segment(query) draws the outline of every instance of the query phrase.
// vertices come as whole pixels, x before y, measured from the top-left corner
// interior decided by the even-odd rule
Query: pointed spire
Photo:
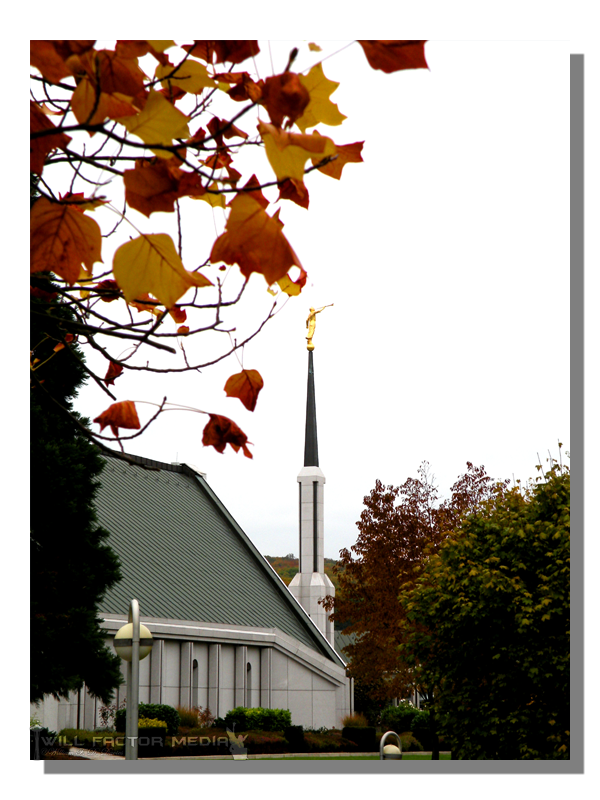
[[[318,455],[317,429],[314,375],[313,351],[309,349],[307,393],[305,441],[304,466],[319,466]]]

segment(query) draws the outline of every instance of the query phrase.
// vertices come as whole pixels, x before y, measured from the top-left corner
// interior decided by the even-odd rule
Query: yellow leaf
[[[173,138],[186,138],[190,136],[188,125],[188,117],[176,108],[160,93],[152,90],[143,109],[138,115],[121,118],[119,121],[130,133],[134,134],[147,144],[173,145]],[[173,153],[157,150],[156,155],[162,158],[171,158]]]
[[[198,198],[205,201],[213,207],[219,207],[226,208],[225,194],[215,194],[214,191],[218,191],[219,187],[215,181],[208,188],[207,192]]]
[[[307,159],[320,160],[328,156],[337,154],[336,147],[332,140],[315,133],[312,135],[291,133],[268,123],[259,122],[258,129],[264,143],[268,159],[278,179],[292,178],[302,182],[304,173],[304,167]]]
[[[158,52],[163,52],[171,47],[175,46],[175,42],[172,40],[146,40],[151,47]]]
[[[323,66],[319,63],[313,67],[306,76],[299,75],[301,84],[309,91],[310,101],[303,114],[296,122],[303,133],[307,128],[315,126],[321,122],[333,126],[340,125],[346,117],[339,110],[336,104],[329,99],[330,95],[337,89],[339,83],[327,79],[323,72]]]
[[[315,43],[310,42],[308,46],[310,51],[317,52],[323,51],[321,47]]]
[[[199,94],[206,88],[215,88],[215,81],[209,77],[206,67],[199,62],[187,59],[173,75],[166,80],[164,78],[174,72],[174,67],[170,65],[158,65],[155,72],[155,77],[161,81],[161,85],[166,89],[170,86],[177,87],[186,92],[194,94]]]
[[[127,301],[131,302],[141,295],[151,293],[157,300],[168,308],[172,308],[191,286],[208,286],[213,284],[200,273],[189,273],[184,267],[170,236],[166,234],[143,235],[126,243],[116,250],[113,261],[113,274]]]
[[[96,89],[88,78],[84,76],[73,93],[71,107],[74,114],[80,124],[86,124],[94,125],[102,123],[106,118],[117,119],[135,114],[136,108],[131,104],[130,98],[118,93],[112,94],[101,92],[97,98]],[[93,136],[95,131],[90,131],[88,135]]]

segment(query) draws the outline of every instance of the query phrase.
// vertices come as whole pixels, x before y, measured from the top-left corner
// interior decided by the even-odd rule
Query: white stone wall
[[[208,706],[214,715],[222,717],[235,706],[283,708],[291,711],[292,723],[310,727],[341,727],[341,718],[352,711],[351,686],[342,665],[330,660],[275,629],[250,629],[233,626],[227,630],[214,626],[209,637],[203,627],[202,640],[197,627],[169,623],[161,624],[143,620],[153,631],[154,645],[150,655],[140,663],[140,702],[164,703],[173,706],[198,704],[204,708]],[[32,706],[31,714],[40,718],[42,724],[57,732],[66,727],[77,727],[77,693],[72,693],[68,700],[57,701],[48,697],[37,709]],[[79,709],[80,728],[90,729],[100,726],[99,710],[101,703],[81,690]],[[166,634],[184,628],[190,635],[180,639],[168,638]],[[126,697],[126,686],[122,685],[117,692],[116,702],[119,706]],[[127,675],[124,661],[122,674]],[[121,622],[112,626],[117,630]],[[106,641],[112,644],[112,636]]]

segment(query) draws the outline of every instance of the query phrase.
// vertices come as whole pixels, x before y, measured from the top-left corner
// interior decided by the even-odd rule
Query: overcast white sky
[[[341,126],[317,128],[339,144],[365,140],[362,164],[347,164],[340,182],[315,173],[306,178],[311,200],[308,212],[289,202],[280,203],[284,232],[310,275],[305,291],[289,303],[244,350],[243,366],[261,371],[265,384],[254,414],[222,392],[226,377],[240,369],[236,359],[185,378],[123,375],[113,388],[119,400],[167,400],[233,417],[254,444],[252,461],[228,448],[223,456],[200,442],[207,417],[185,412],[165,413],[144,435],[127,445],[128,452],[167,462],[185,460],[207,473],[209,483],[263,554],[298,553],[297,473],[303,465],[307,361],[305,320],[310,306],[335,305],[317,317],[315,367],[320,464],[327,478],[325,501],[325,555],[333,558],[356,541],[356,520],[376,479],[395,486],[416,475],[420,462],[427,459],[444,496],[470,460],[497,479],[534,477],[536,460],[558,455],[558,439],[569,449],[569,149],[567,44],[558,42],[427,42],[428,69],[385,74],[371,70],[358,43],[324,61],[325,75],[341,84],[331,98],[348,118]],[[191,269],[206,257],[226,217],[205,203],[184,200],[184,264]],[[94,384],[81,393],[77,409],[93,418],[111,402]],[[173,215],[154,213],[149,220],[135,213],[131,216],[144,232],[171,232]],[[261,43],[262,55],[282,71],[293,43]],[[295,67],[300,70],[346,43],[317,40],[324,54],[310,53],[305,41]],[[252,275],[251,287],[256,303],[267,308],[271,301],[263,276]],[[267,163],[253,157],[243,178],[258,168],[262,179],[273,179]],[[188,357],[201,356],[204,341],[187,340]],[[244,328],[247,313],[238,311],[234,324]],[[152,414],[152,406],[138,406],[142,420]],[[105,254],[124,239],[105,244]]]

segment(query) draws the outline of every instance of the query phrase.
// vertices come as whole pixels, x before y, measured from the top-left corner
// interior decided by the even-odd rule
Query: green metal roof
[[[100,604],[100,613],[126,614],[132,597],[139,599],[142,616],[258,627],[277,628],[334,661],[336,654],[317,630],[276,573],[244,533],[210,488],[205,479],[186,465],[171,465],[132,456],[132,463],[104,455],[106,461],[95,502],[100,524],[110,532],[109,544],[121,559],[123,579],[108,591]]]

